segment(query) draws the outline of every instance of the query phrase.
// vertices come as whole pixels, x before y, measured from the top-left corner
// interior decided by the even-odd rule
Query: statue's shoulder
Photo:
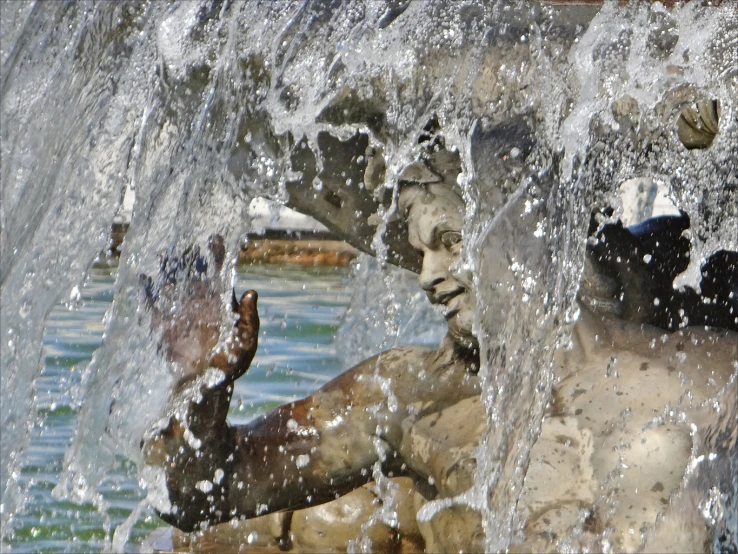
[[[382,363],[397,363],[421,361],[426,359],[430,355],[435,353],[435,349],[423,346],[411,345],[401,346],[390,349],[379,354],[378,357]]]
[[[348,378],[356,378],[357,375],[370,374],[375,374],[377,370],[382,374],[386,374],[390,375],[404,372],[408,368],[423,368],[428,364],[429,358],[434,356],[435,350],[427,347],[410,345],[397,347],[382,352],[364,360],[343,374]]]

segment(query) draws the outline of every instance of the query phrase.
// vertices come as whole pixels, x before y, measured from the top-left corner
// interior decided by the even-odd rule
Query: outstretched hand
[[[257,350],[259,325],[257,306],[258,294],[252,290],[246,291],[238,301],[234,290],[232,294],[231,308],[236,317],[230,336],[219,344],[222,303],[220,281],[209,274],[207,262],[194,247],[178,258],[170,257],[164,260],[158,282],[143,276],[147,301],[152,317],[152,329],[161,330],[159,349],[169,363],[175,377],[174,398],[187,402],[187,410],[171,414],[166,427],[155,430],[141,441],[147,464],[163,467],[166,471],[168,486],[173,503],[183,506],[192,501],[196,507],[209,505],[205,497],[199,499],[195,486],[197,482],[212,478],[212,460],[221,460],[213,467],[225,467],[229,451],[227,446],[228,430],[226,419],[235,381],[247,371]],[[198,383],[196,399],[189,394],[179,396],[211,368],[219,369],[226,377],[214,385]],[[223,244],[222,239],[210,241],[217,269],[225,256],[213,250],[213,245]],[[193,518],[187,525],[199,520],[196,511],[178,515],[183,522]],[[198,496],[189,498],[179,497],[179,493]]]
[[[257,307],[258,294],[252,290],[245,292],[238,301],[233,289],[231,305],[232,310],[237,316],[232,333],[224,343],[219,344],[222,301],[220,282],[217,277],[225,259],[225,250],[222,237],[216,235],[208,242],[217,275],[212,275],[208,261],[197,246],[188,248],[180,257],[170,254],[163,258],[157,280],[141,275],[147,305],[152,313],[151,326],[153,330],[161,330],[159,349],[171,365],[176,382],[181,386],[202,375],[210,368],[217,368],[225,373],[227,382],[232,383],[247,371],[257,349],[259,326]]]
[[[223,347],[217,348],[209,361],[209,366],[219,369],[225,373],[228,381],[232,382],[246,373],[254,357],[258,344],[258,336],[260,323],[257,308],[258,293],[253,290],[246,291],[241,297],[240,302],[236,297],[234,289],[232,300],[232,311],[238,315],[233,332]]]

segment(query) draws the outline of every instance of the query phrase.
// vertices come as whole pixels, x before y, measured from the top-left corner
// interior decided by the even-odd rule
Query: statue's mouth
[[[459,302],[451,302],[456,298],[462,295],[467,290],[462,287],[460,287],[450,291],[444,292],[434,295],[432,299],[435,303],[443,305],[447,308],[444,313],[444,317],[448,320],[457,314],[462,309],[458,306]]]
[[[448,310],[444,313],[444,317],[446,320],[450,320],[452,318],[457,314],[460,312],[460,308],[454,308]]]

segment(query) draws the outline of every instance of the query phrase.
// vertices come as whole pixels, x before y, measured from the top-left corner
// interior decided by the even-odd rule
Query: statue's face
[[[431,303],[445,306],[444,314],[451,334],[457,342],[470,346],[476,343],[472,333],[472,327],[476,300],[469,284],[460,282],[453,274],[460,257],[464,207],[460,198],[450,191],[445,194],[436,194],[420,186],[404,187],[400,194],[399,206],[407,221],[410,244],[424,255],[419,280],[421,287],[426,290]]]

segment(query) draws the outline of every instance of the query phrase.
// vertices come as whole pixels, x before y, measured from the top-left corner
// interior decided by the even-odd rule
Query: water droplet
[[[198,482],[197,482],[195,486],[198,489],[205,493],[206,493],[210,492],[213,488],[213,483],[207,480],[202,480]]]
[[[224,471],[219,468],[215,470],[214,475],[213,482],[216,484],[220,484],[223,479],[224,475]]]

